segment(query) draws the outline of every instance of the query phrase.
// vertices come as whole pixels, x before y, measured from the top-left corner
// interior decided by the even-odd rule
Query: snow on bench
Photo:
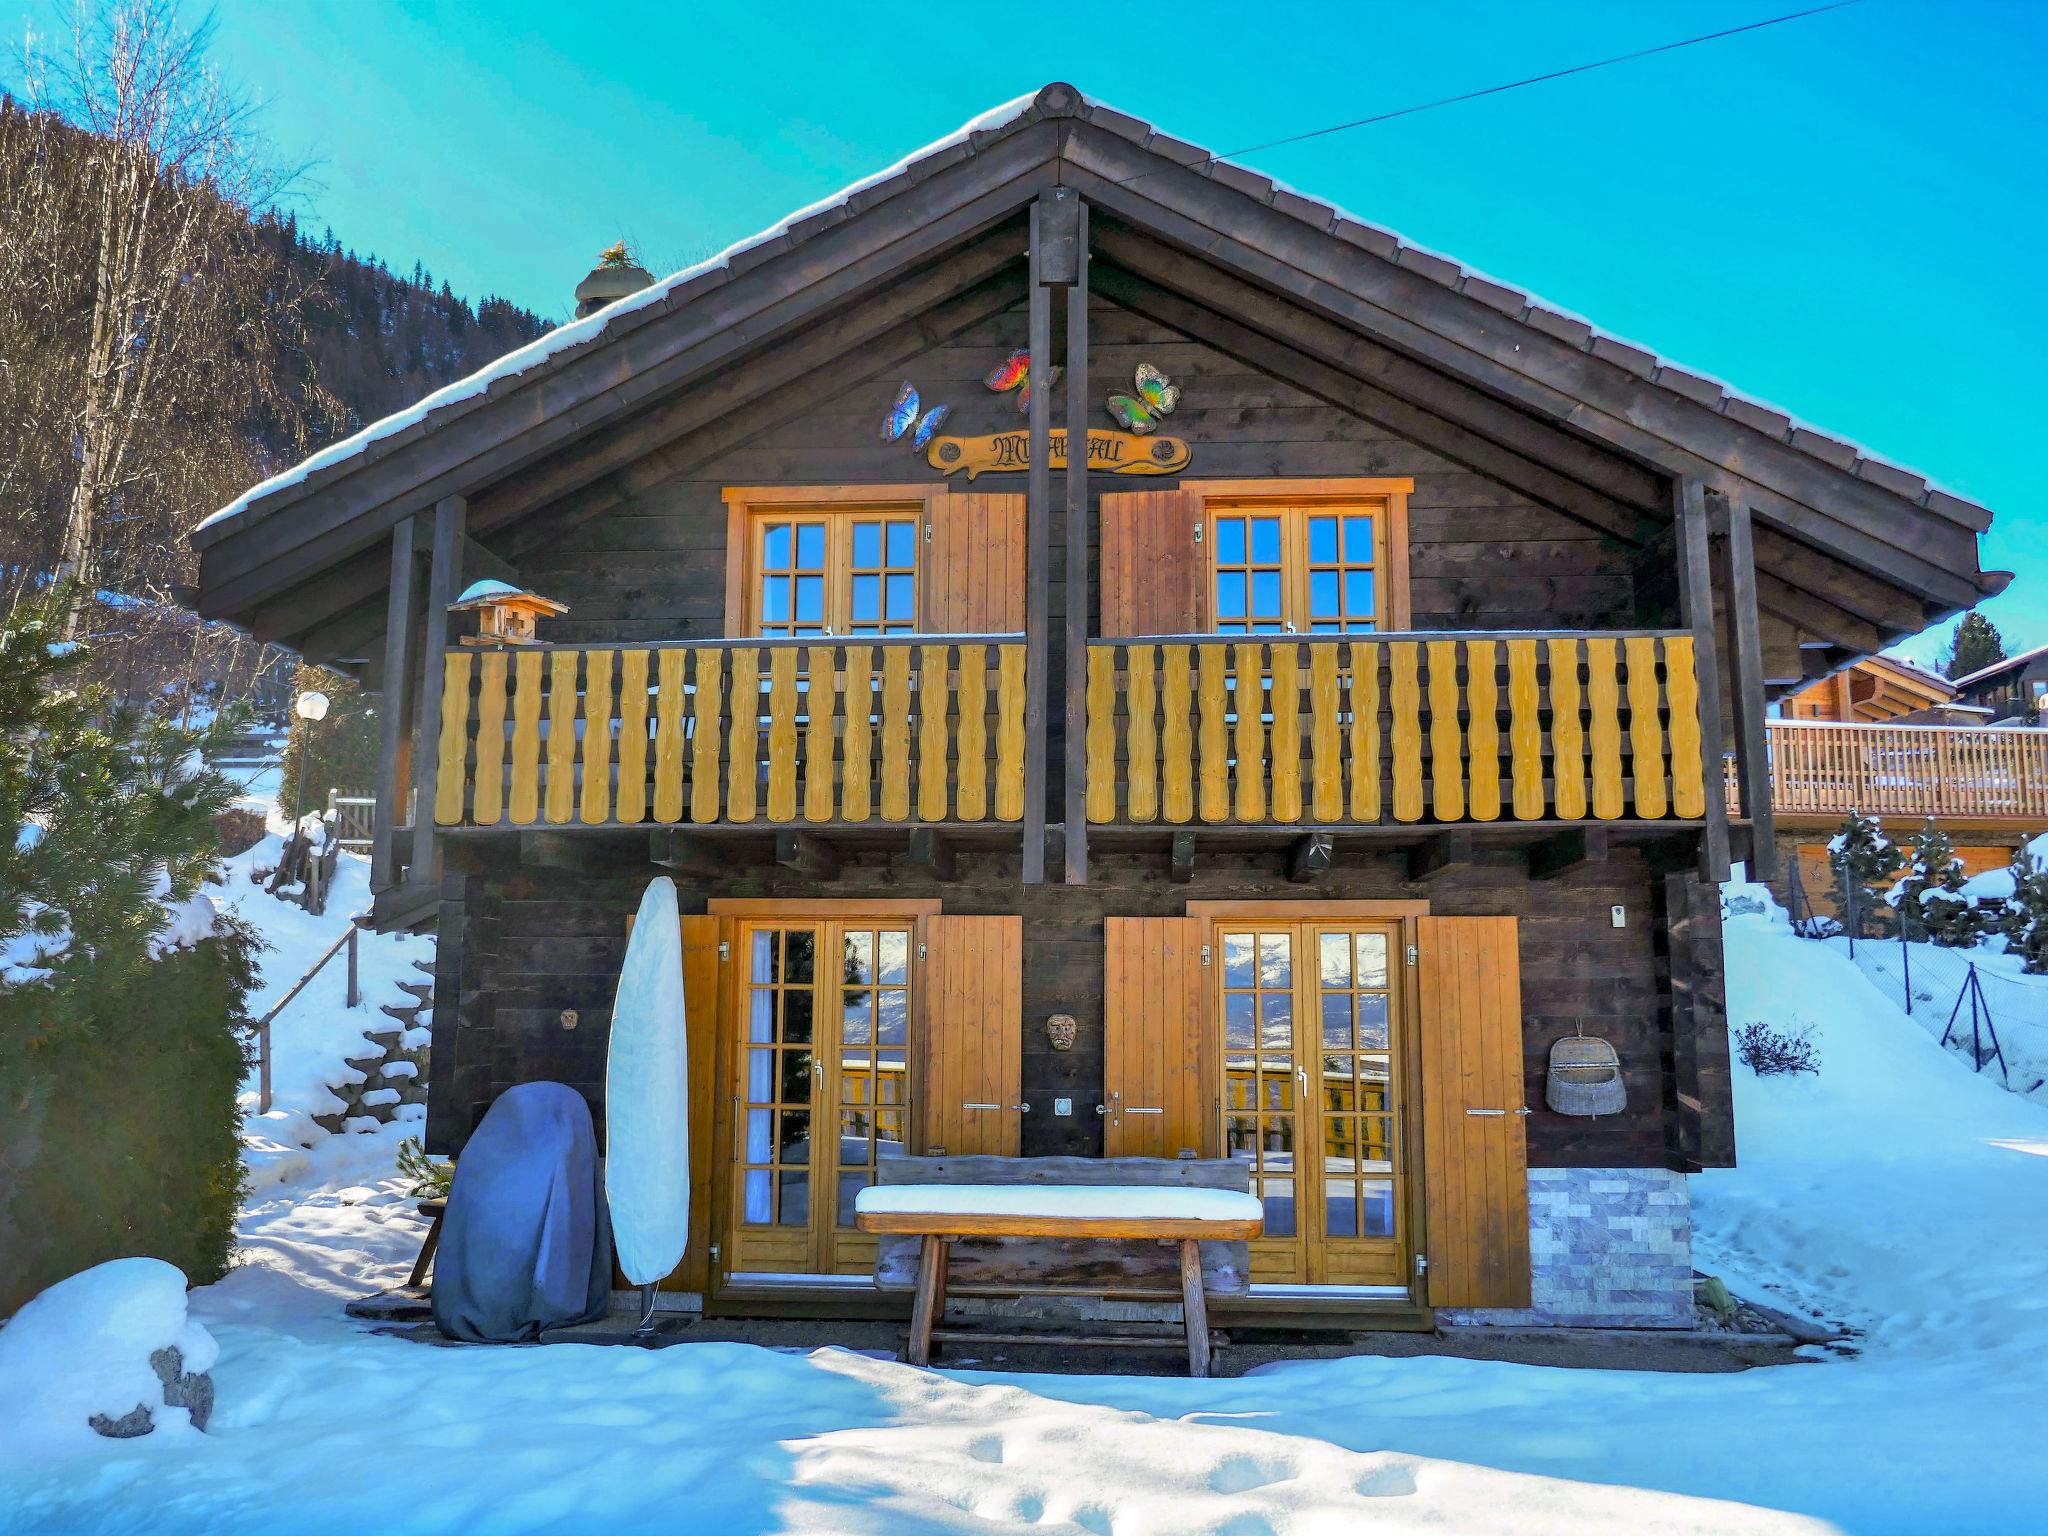
[[[933,1216],[965,1215],[1053,1220],[1200,1221],[1235,1222],[1260,1220],[1262,1203],[1250,1193],[1219,1189],[1133,1185],[1021,1185],[899,1184],[864,1188],[856,1197],[856,1213]]]

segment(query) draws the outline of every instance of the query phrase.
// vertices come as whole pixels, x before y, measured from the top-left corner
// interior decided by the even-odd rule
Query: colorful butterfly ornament
[[[1180,401],[1181,393],[1179,386],[1172,384],[1160,370],[1148,363],[1140,363],[1135,371],[1135,394],[1112,393],[1105,404],[1109,413],[1123,429],[1142,435],[1155,432],[1161,419],[1173,412]]]
[[[951,408],[949,404],[939,404],[919,415],[921,403],[919,393],[912,383],[904,382],[901,387],[894,403],[885,417],[880,433],[884,441],[900,441],[909,432],[912,451],[924,452],[935,433],[950,414]]]
[[[1019,390],[1017,405],[1020,412],[1028,409],[1032,391],[1028,350],[1019,349],[1013,352],[985,378],[985,384],[992,391],[1000,393]],[[1047,369],[1046,384],[1048,388],[1057,381],[1062,371],[1057,365]]]

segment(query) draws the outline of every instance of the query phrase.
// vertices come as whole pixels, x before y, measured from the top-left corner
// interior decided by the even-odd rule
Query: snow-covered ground
[[[256,1082],[253,1069],[242,1094],[248,1133],[276,1151],[250,1159],[252,1179],[261,1182],[290,1174],[303,1165],[296,1148],[323,1135],[309,1117],[339,1112],[344,1106],[332,1089],[357,1076],[344,1062],[381,1051],[363,1032],[374,1025],[391,1026],[378,1005],[407,1002],[397,983],[426,980],[413,962],[432,963],[434,942],[431,936],[362,934],[358,935],[359,1008],[346,1008],[346,953],[335,955],[272,1024],[273,1108],[268,1116],[256,1116]],[[352,915],[369,908],[368,858],[345,850],[340,853],[323,915],[315,917],[294,903],[266,893],[250,872],[277,866],[283,838],[275,830],[245,852],[225,861],[225,885],[208,889],[216,904],[255,926],[271,947],[259,957],[259,984],[248,1000],[250,1016],[261,1019],[346,931]]]
[[[390,1173],[399,1128],[321,1142],[298,1180],[257,1191],[244,1217],[244,1266],[192,1298],[192,1316],[219,1342],[218,1405],[210,1428],[97,1445],[66,1461],[12,1457],[0,1395],[0,1528],[8,1531],[465,1532],[535,1531],[1232,1533],[1377,1531],[2018,1533],[2048,1527],[2048,1112],[1970,1074],[1828,947],[1792,938],[1776,913],[1729,922],[1730,1020],[1814,1026],[1820,1076],[1736,1081],[1741,1168],[1696,1178],[1698,1263],[1746,1293],[1864,1329],[1858,1349],[1800,1365],[1717,1376],[1575,1371],[1444,1358],[1359,1358],[1269,1367],[1243,1379],[1207,1380],[924,1372],[839,1350],[784,1354],[750,1347],[437,1349],[369,1333],[341,1316],[341,1301],[400,1278],[422,1234]]]

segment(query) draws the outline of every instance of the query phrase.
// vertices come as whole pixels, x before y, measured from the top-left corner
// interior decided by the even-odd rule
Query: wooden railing
[[[443,826],[679,823],[1014,822],[1023,814],[1025,648],[1019,637],[978,635],[866,641],[754,640],[638,647],[540,646],[446,652],[434,817]]]
[[[1766,723],[1773,807],[1778,814],[1846,816],[1852,812],[1897,817],[2048,821],[2048,729],[1803,722],[1774,720]],[[1729,805],[1736,806],[1732,765],[1728,772]]]
[[[1091,642],[1087,661],[1086,814],[1092,824],[1372,824],[1380,822],[1701,818],[1706,806],[1693,644],[1689,633],[1483,634],[1462,632],[1367,639],[1191,636]]]

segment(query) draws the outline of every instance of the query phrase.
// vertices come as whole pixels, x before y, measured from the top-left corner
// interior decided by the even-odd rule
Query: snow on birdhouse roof
[[[524,588],[493,579],[486,579],[470,584],[450,607],[451,612],[501,605],[532,608],[550,614],[568,612],[567,605]]]

